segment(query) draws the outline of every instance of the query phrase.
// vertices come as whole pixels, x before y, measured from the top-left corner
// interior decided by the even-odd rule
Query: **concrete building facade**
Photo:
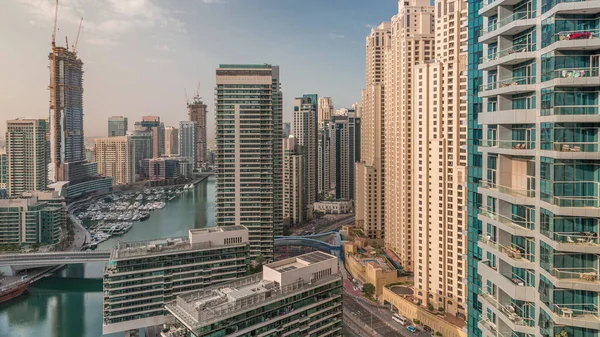
[[[466,286],[467,266],[462,258],[467,252],[466,221],[467,216],[466,189],[466,136],[467,52],[467,3],[463,1],[446,2],[438,1],[435,7],[435,61],[415,65],[413,76],[413,171],[413,212],[415,276],[414,281],[415,299],[424,305],[429,304],[461,319],[466,319],[467,301],[467,291]]]
[[[342,298],[343,288],[341,275],[338,271],[338,257],[320,252],[314,252],[264,265],[262,274],[257,274],[215,287],[179,296],[176,300],[167,304],[166,309],[174,316],[179,326],[162,335],[168,337],[173,337],[188,333],[198,337],[211,336],[227,336],[231,337],[252,336],[342,336]]]
[[[334,110],[334,106],[333,101],[331,97],[320,97],[318,103],[318,123],[320,126],[323,122],[331,120]]]
[[[165,156],[178,156],[179,152],[179,129],[174,127],[165,127]]]
[[[293,135],[283,141],[283,217],[289,221],[289,223],[294,225],[304,223],[307,219],[307,215],[306,194],[304,190],[306,185],[304,182],[305,177],[304,172],[305,167],[304,162],[304,157],[302,147],[298,144],[297,140]]]
[[[385,153],[384,92],[384,53],[390,42],[391,27],[389,22],[384,22],[376,28],[372,28],[366,39],[366,88],[362,94],[362,119],[360,159],[355,165],[356,175],[355,179],[356,191],[355,195],[356,219],[357,225],[363,228],[363,232],[370,238],[382,238],[385,233],[384,219],[385,215],[385,204],[384,200],[385,192]]]
[[[310,210],[306,210],[306,214],[310,216],[311,212],[312,204],[318,200],[318,179],[317,170],[318,166],[317,159],[318,154],[317,143],[317,113],[314,107],[316,105],[309,97],[294,98],[294,137],[302,152],[304,168],[303,171],[304,176],[303,183],[303,189],[305,205]]]
[[[158,325],[165,323],[167,313],[164,307],[165,303],[171,302],[180,294],[197,290],[219,283],[235,280],[246,276],[248,269],[248,230],[242,226],[230,226],[224,228],[218,227],[189,230],[188,237],[163,239],[138,242],[121,242],[112,250],[110,261],[106,264],[103,283],[104,295],[104,309],[103,334],[107,334]]]
[[[128,118],[121,116],[113,116],[108,118],[108,137],[117,137],[126,135],[128,130]]]
[[[220,65],[216,72],[217,159],[217,205],[216,224],[222,226],[240,224],[246,226],[250,232],[251,255],[254,259],[261,254],[266,260],[271,260],[273,255],[274,235],[282,235],[283,215],[282,129],[282,96],[279,79],[279,66],[263,65]]]
[[[199,168],[206,165],[207,157],[207,106],[198,95],[195,95],[191,103],[188,104],[188,110],[189,120],[196,123],[196,154],[197,152],[195,167]]]
[[[98,173],[103,176],[112,177],[115,185],[126,184],[130,184],[135,182],[135,145],[129,136],[113,136],[115,137],[99,138],[95,139],[95,162],[98,168]]]
[[[14,197],[19,196],[24,192],[40,190],[46,190],[48,183],[48,169],[47,162],[48,158],[47,149],[47,124],[46,120],[39,119],[18,119],[7,121],[6,144],[8,170],[7,175],[8,191],[9,195]]]
[[[414,156],[413,149],[413,101],[414,65],[424,63],[434,58],[434,9],[427,0],[398,1],[398,14],[391,19],[391,31],[389,48],[385,51],[384,77],[385,99],[384,117],[385,129],[385,169],[385,219],[385,243],[399,258],[404,269],[413,272],[413,255],[414,251],[413,236],[415,229],[413,221],[413,176],[414,172],[413,161]]]

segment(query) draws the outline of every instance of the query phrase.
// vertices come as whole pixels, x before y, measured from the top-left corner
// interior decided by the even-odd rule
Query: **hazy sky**
[[[365,61],[365,37],[372,27],[388,19],[397,12],[397,0],[60,0],[58,44],[63,46],[68,35],[70,44],[74,43],[80,18],[84,18],[83,29],[78,46],[79,54],[84,63],[84,104],[86,136],[106,136],[106,119],[114,114],[128,116],[130,128],[142,115],[159,115],[166,125],[176,125],[187,118],[184,87],[190,97],[201,82],[200,92],[209,108],[209,124],[214,125],[214,103],[215,69],[219,63],[268,63],[280,65],[282,87],[284,95],[284,120],[291,120],[292,99],[307,92],[333,97],[335,108],[347,107],[359,100],[364,83]],[[48,63],[55,0],[0,0],[0,133],[4,135],[7,119],[22,117],[47,119],[49,95],[47,88],[49,80]]]

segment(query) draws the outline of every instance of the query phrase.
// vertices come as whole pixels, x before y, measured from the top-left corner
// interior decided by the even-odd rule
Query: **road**
[[[316,233],[323,233],[338,229],[345,225],[353,224],[355,221],[355,217],[353,213],[346,218],[343,218],[323,227],[317,227]]]
[[[383,337],[396,337],[400,335],[398,331],[393,329],[384,322],[379,316],[368,310],[361,304],[352,296],[344,294],[344,309],[347,313],[353,317],[357,318],[363,324],[376,331]],[[414,336],[410,334],[406,336]]]

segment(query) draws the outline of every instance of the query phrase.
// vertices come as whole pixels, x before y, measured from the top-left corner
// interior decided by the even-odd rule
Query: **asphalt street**
[[[382,337],[393,337],[402,336],[398,332],[390,327],[380,319],[378,315],[374,314],[366,309],[360,304],[353,297],[348,295],[344,295],[344,310],[349,314],[354,317],[358,318],[361,322],[379,333]],[[405,336],[416,336],[407,332],[408,334]]]

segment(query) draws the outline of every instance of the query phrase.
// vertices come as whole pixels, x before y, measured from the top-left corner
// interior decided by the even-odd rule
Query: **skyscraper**
[[[360,152],[361,134],[361,118],[356,116],[355,110],[349,108],[348,117],[348,138],[348,148],[349,170],[348,185],[349,183],[349,199],[355,200],[356,195],[356,183],[355,185],[356,177],[356,163],[360,161],[361,156]]]
[[[127,132],[127,136],[129,136],[131,140],[134,144],[135,152],[135,160],[136,174],[141,174],[143,169],[142,164],[142,160],[152,158],[152,133],[148,131],[144,131],[146,128],[138,128]]]
[[[318,153],[317,144],[317,114],[315,109],[315,105],[311,98],[306,96],[301,98],[295,98],[294,103],[294,136],[297,142],[301,147],[303,158],[304,168],[303,172],[304,176],[303,183],[304,185],[303,190],[305,195],[304,200],[308,209],[312,209],[312,204],[317,201],[318,197],[317,157]],[[311,211],[306,214],[312,214]]]
[[[399,1],[399,13],[392,18],[391,26],[390,47],[385,53],[386,61],[384,65],[385,111],[384,117],[385,129],[385,169],[385,245],[397,254],[404,268],[409,271],[413,271],[413,235],[415,227],[413,223],[413,159],[415,154],[413,148],[413,85],[414,81],[413,70],[415,64],[424,63],[434,58],[434,9],[428,0]]]
[[[202,100],[198,93],[193,97],[193,101],[187,105],[188,109],[189,119],[196,123],[197,151],[196,149],[197,154],[196,158],[195,167],[201,167],[205,165],[207,157],[207,128],[206,130],[207,122],[207,107]]]
[[[334,108],[333,101],[331,97],[320,97],[318,103],[318,120],[319,126],[322,122],[326,121],[330,121],[332,114],[333,116]]]
[[[291,224],[302,224],[307,218],[306,197],[304,178],[305,180],[304,170],[305,166],[303,162],[304,158],[302,152],[302,147],[298,145],[296,138],[292,135],[283,141],[283,215],[284,219],[289,219]]]
[[[70,51],[66,48],[57,46],[53,40],[51,53],[49,54],[50,66],[50,116],[49,120],[50,144],[50,156],[49,179],[54,182],[68,179],[64,171],[64,163],[85,161],[85,155],[83,121],[83,63],[77,56],[76,52]]]
[[[333,132],[330,134],[334,147],[334,158],[333,158],[335,170],[335,198],[349,200],[351,199],[350,183],[351,169],[353,169],[354,163],[350,164],[350,155],[349,151],[350,147],[350,130],[348,116],[336,116],[338,115],[332,117],[331,127]]]
[[[384,22],[376,28],[372,28],[366,39],[366,87],[363,91],[362,96],[363,101],[361,149],[361,160],[356,163],[356,192],[355,201],[357,225],[363,228],[363,232],[370,238],[382,238],[385,233],[385,211],[384,207],[385,203],[385,151],[384,86],[384,52],[389,46],[390,42],[391,26],[389,22]]]
[[[193,163],[197,163],[198,152],[197,141],[197,129],[196,122],[190,121],[181,121],[179,124],[179,156],[184,157],[190,158]]]
[[[170,156],[178,155],[179,151],[179,129],[174,127],[165,127],[165,155]]]
[[[325,121],[320,124],[318,132],[318,165],[317,170],[318,190],[319,200],[323,200],[327,198],[335,187],[334,183],[335,179],[335,143],[332,142],[330,126],[332,125],[331,121]]]
[[[152,137],[151,141],[152,145],[152,156],[155,158],[161,157],[164,153],[164,142],[165,132],[164,123],[161,122],[159,116],[143,116],[141,122],[136,122],[136,129],[143,131],[150,132]]]
[[[216,223],[220,226],[239,224],[247,227],[250,232],[251,255],[255,258],[261,255],[267,260],[273,259],[273,236],[282,233],[283,206],[282,199],[282,99],[279,77],[279,66],[264,65],[220,65],[216,72],[217,160],[217,208]]]
[[[104,176],[112,177],[115,184],[129,184],[135,182],[135,145],[130,136],[120,136],[118,137],[97,138],[95,141],[95,161],[98,166],[98,173]]]
[[[290,122],[286,122],[284,123],[283,124],[283,133],[282,138],[284,139],[288,138],[291,134],[291,124]]]
[[[439,1],[435,11],[435,61],[414,65],[413,92],[416,98],[413,104],[413,191],[413,211],[415,276],[414,280],[415,298],[422,303],[428,303],[462,319],[466,319],[467,293],[466,284],[467,268],[462,257],[466,254],[467,239],[463,232],[466,228],[467,201],[465,192],[467,155],[466,146],[466,101],[467,35],[460,32],[467,24],[467,4],[465,0],[449,3]]]
[[[6,147],[8,158],[8,187],[10,196],[19,196],[24,192],[42,190],[46,190],[48,185],[47,146],[47,124],[46,120],[40,119],[18,119],[7,121],[6,143]]]
[[[8,155],[4,150],[0,150],[0,198],[6,197],[8,194],[8,186],[9,178],[8,167],[9,169],[8,162]]]
[[[125,136],[128,130],[128,119],[127,117],[119,116],[113,116],[108,118],[108,136],[110,137]]]

